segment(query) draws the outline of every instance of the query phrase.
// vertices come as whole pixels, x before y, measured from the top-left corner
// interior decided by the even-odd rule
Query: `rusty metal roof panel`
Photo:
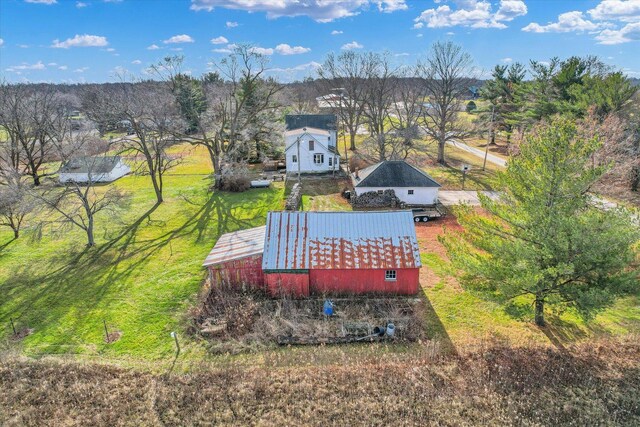
[[[259,227],[223,234],[218,240],[204,262],[202,266],[209,266],[247,257],[262,254],[264,249],[265,233],[265,226]]]
[[[411,211],[386,211],[384,212],[269,212],[267,219],[263,265],[264,270],[335,269],[356,269],[369,268],[373,269],[416,268],[421,266],[418,244]]]

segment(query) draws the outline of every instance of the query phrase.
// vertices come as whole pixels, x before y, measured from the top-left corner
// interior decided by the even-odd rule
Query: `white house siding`
[[[300,139],[300,149],[298,154],[297,140],[299,135],[291,135],[287,136],[287,148],[285,152],[287,172],[291,174],[297,173],[299,168],[301,173],[321,173],[339,169],[339,156],[327,149],[327,145],[322,138],[323,135],[314,135],[307,133],[303,133]],[[314,154],[324,154],[323,164],[316,164],[314,161]],[[313,151],[309,150],[309,141],[314,140],[314,147]],[[294,155],[298,160],[299,164],[293,161]],[[332,159],[332,164],[330,165],[329,159]],[[323,139],[327,139],[326,134]]]
[[[112,171],[108,173],[98,174],[92,174],[91,179],[92,182],[111,182],[129,173],[131,168],[121,161],[120,161]],[[89,182],[89,174],[85,173],[59,173],[59,180],[61,183],[72,182]]]
[[[439,188],[435,187],[418,187],[414,188],[408,187],[355,187],[356,196],[367,192],[391,189],[395,191],[396,196],[403,202],[413,205],[431,205],[436,203],[438,199],[438,194]],[[413,190],[413,195],[408,194],[408,190]]]

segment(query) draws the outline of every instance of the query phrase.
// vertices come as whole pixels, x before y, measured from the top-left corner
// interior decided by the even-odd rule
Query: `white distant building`
[[[367,192],[377,192],[382,193],[386,190],[392,189],[399,200],[409,205],[433,205],[437,203],[440,185],[423,171],[403,161],[383,161],[351,174],[352,183],[357,196]]]
[[[287,115],[285,119],[287,131],[285,133],[285,154],[287,173],[294,174],[298,172],[305,173],[323,173],[340,170],[340,157],[336,150],[337,132],[337,119],[335,115]]]
[[[62,165],[59,171],[59,182],[63,183],[70,182],[84,183],[93,182],[111,182],[129,173],[131,170],[129,166],[125,164],[119,156],[98,156],[94,157],[81,157],[72,159]]]

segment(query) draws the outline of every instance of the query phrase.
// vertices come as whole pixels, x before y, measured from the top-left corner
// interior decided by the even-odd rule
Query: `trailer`
[[[411,209],[413,216],[415,223],[423,222],[427,222],[433,219],[441,218],[447,215],[447,209],[444,205],[437,203],[439,204],[429,206],[415,207]]]

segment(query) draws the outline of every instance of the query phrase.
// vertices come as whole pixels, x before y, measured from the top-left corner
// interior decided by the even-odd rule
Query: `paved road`
[[[479,206],[480,202],[478,198],[478,193],[482,193],[494,199],[498,197],[498,192],[490,191],[474,191],[470,190],[454,191],[440,190],[438,196],[441,203],[446,206],[453,206],[462,203],[474,206]]]
[[[485,151],[468,145],[462,142],[453,140],[455,141],[448,141],[447,144],[451,146],[468,152],[480,158],[480,159],[484,159]],[[502,167],[506,167],[506,160],[498,156],[488,153],[487,156],[487,162],[489,162]]]

